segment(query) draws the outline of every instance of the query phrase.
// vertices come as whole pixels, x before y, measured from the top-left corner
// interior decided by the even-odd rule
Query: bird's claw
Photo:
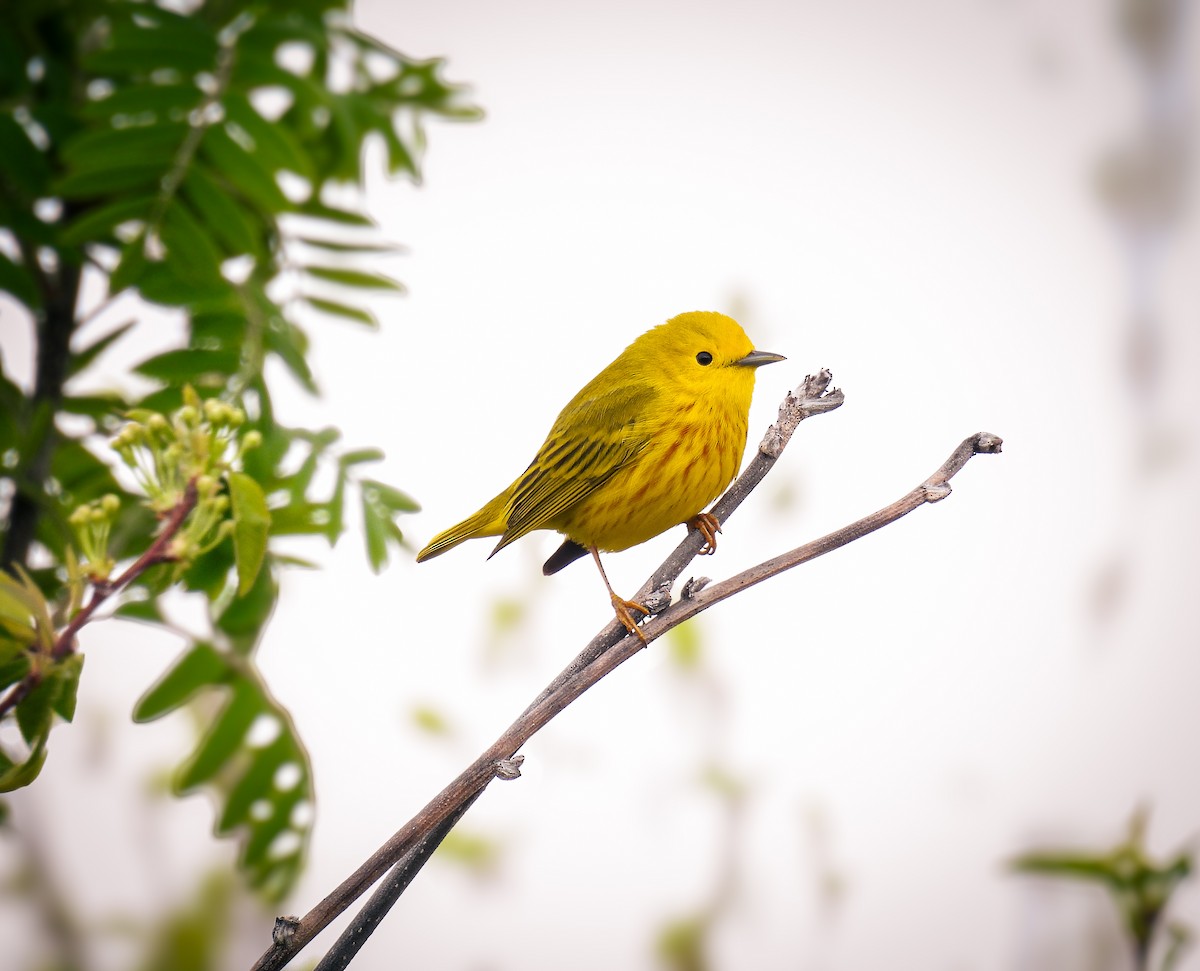
[[[720,521],[712,513],[699,513],[687,522],[688,526],[700,532],[704,539],[704,544],[700,550],[698,555],[710,555],[715,552],[717,544],[716,535],[721,532]]]
[[[614,593],[611,597],[616,617],[627,630],[637,636],[645,647],[648,643],[645,636],[631,612],[636,610],[646,617],[651,615],[650,609],[644,605],[635,601],[625,600]]]

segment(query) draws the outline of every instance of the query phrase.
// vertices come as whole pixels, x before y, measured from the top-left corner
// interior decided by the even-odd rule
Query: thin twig
[[[350,876],[294,926],[294,933],[264,952],[253,971],[277,971],[389,869],[396,866],[388,883],[402,890],[424,862],[436,834],[448,832],[451,824],[498,774],[498,768],[565,707],[645,646],[637,637],[629,636],[615,621],[608,625],[502,736]],[[1000,452],[1001,439],[985,432],[965,440],[937,472],[906,497],[865,519],[680,601],[642,625],[648,643],[690,617],[750,585],[852,541],[906,514],[921,504],[939,500],[949,493],[948,481],[973,454]],[[827,387],[831,376],[826,372],[808,379],[799,395],[789,395],[781,410],[780,421],[773,426],[747,470],[713,511],[723,523],[771,467],[800,419],[836,408],[843,400],[841,392]],[[382,916],[374,898],[352,929],[327,955],[325,967],[342,969],[376,925]],[[643,587],[639,599],[670,585],[698,552],[703,540],[697,532],[690,535]],[[415,866],[405,865],[424,853]],[[382,909],[394,903],[398,890]]]
[[[388,912],[444,839],[483,791],[482,786],[458,807],[402,858],[383,881],[356,917],[312,971],[343,971],[365,943]]]
[[[990,433],[980,432],[964,440],[941,467],[922,484],[897,501],[849,525],[746,570],[729,579],[706,587],[689,598],[679,601],[661,615],[642,625],[647,639],[653,639],[698,613],[760,582],[861,538],[901,518],[922,505],[942,500],[950,494],[949,480],[976,454],[1000,454],[1003,440]]]
[[[596,659],[612,655],[614,647],[626,641],[642,644],[613,619],[543,691],[495,743],[300,921],[289,927],[289,934],[261,956],[253,971],[276,971],[389,870],[396,867],[388,883],[408,883],[416,873],[407,873],[405,863],[414,843],[429,844],[428,834],[441,828],[463,803],[473,802],[496,775],[496,765],[511,757],[535,733],[595,681],[581,678],[582,672],[596,673],[597,679],[633,654],[627,645],[611,668],[596,667]],[[776,423],[771,426],[748,467],[712,510],[723,524],[772,467],[800,421],[809,416],[833,410],[844,402],[843,392],[829,387],[833,375],[826,369],[807,377],[802,387],[784,397]],[[698,531],[689,531],[687,537],[642,586],[636,598],[642,603],[658,590],[669,587],[700,549],[704,541]],[[363,938],[375,929],[362,913],[352,926],[365,928]],[[348,946],[340,941],[326,958],[336,961],[335,952]],[[355,951],[364,941],[355,939]]]

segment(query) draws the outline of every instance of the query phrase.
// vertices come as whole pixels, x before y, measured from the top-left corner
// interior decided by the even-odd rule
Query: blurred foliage
[[[431,736],[445,737],[451,735],[453,731],[450,721],[440,710],[431,705],[416,705],[411,709],[409,716],[413,725],[422,732]]]
[[[483,877],[492,875],[499,864],[502,851],[501,843],[490,837],[456,828],[449,832],[435,852],[435,858],[455,864],[476,876]]]
[[[0,901],[31,912],[22,938],[5,967],[16,967],[17,954],[35,955],[23,967],[61,971],[80,971],[113,966],[112,953],[125,953],[128,959],[120,966],[151,971],[215,971],[228,966],[238,913],[253,903],[227,870],[215,870],[199,876],[179,901],[164,902],[161,911],[153,914],[132,913],[119,906],[97,917],[85,918],[76,912],[70,887],[63,883],[44,845],[46,835],[34,819],[27,833],[12,827],[0,831],[0,836],[21,840],[15,866],[0,878]],[[154,875],[163,883],[171,864],[157,857],[150,865],[162,869]]]
[[[700,745],[700,761],[691,775],[698,789],[706,797],[717,801],[720,828],[705,848],[716,862],[716,872],[698,907],[665,921],[656,934],[655,948],[660,965],[675,971],[703,971],[716,965],[711,944],[723,921],[727,920],[735,908],[742,865],[740,834],[752,788],[730,768],[721,751],[728,727],[729,709],[719,673],[713,669],[708,641],[710,626],[700,618],[693,618],[670,631],[666,637],[670,670],[694,706],[692,714],[705,726],[697,738]]]
[[[702,633],[703,628],[698,618],[693,618],[673,628],[666,635],[669,660],[683,672],[694,671],[700,667],[704,658]]]
[[[176,912],[168,914],[152,932],[153,936],[147,957],[141,965],[142,971],[218,971],[223,965],[224,948],[232,920],[232,907],[237,894],[225,873],[216,872],[200,883],[194,900]]]
[[[25,749],[0,755],[0,776],[6,789],[31,783],[44,763],[50,726],[71,719],[82,667],[70,626],[88,597],[109,596],[112,571],[150,549],[172,504],[152,491],[173,470],[192,479],[167,441],[149,440],[183,415],[207,422],[216,407],[241,415],[236,435],[256,445],[205,481],[196,509],[178,529],[193,545],[138,573],[119,595],[118,616],[174,630],[159,597],[174,582],[203,602],[209,626],[137,705],[136,718],[148,721],[208,693],[221,698],[199,744],[174,781],[177,793],[207,786],[220,800],[218,831],[242,839],[241,863],[251,883],[270,896],[284,894],[297,875],[308,842],[312,784],[308,758],[294,727],[257,672],[254,655],[279,596],[278,570],[301,561],[275,548],[283,536],[320,536],[333,545],[345,531],[347,491],[358,490],[368,562],[378,571],[402,537],[395,518],[418,507],[400,490],[358,472],[384,456],[374,448],[344,449],[334,428],[289,428],[276,417],[268,363],[315,395],[306,324],[377,325],[362,299],[371,292],[398,292],[401,284],[365,264],[395,248],[377,237],[360,203],[367,141],[382,144],[388,173],[417,179],[427,117],[476,118],[460,89],[441,80],[441,61],[410,59],[352,27],[348,0],[220,0],[186,5],[120,0],[48,0],[7,6],[0,39],[0,287],[27,310],[36,336],[35,371],[27,391],[0,356],[0,536],[7,575],[0,586],[0,683]],[[136,349],[138,336],[165,319],[149,305],[165,307],[184,323],[181,347],[144,358],[132,368],[154,388],[134,401],[118,391],[82,391],[98,360],[115,346]],[[143,453],[133,475],[114,473],[114,454],[105,440],[130,416],[151,438],[138,443],[118,435],[115,446]],[[104,294],[84,307],[85,281]],[[118,295],[127,319],[110,320]]]
[[[1129,942],[1135,971],[1146,971],[1156,947],[1161,951],[1160,971],[1172,971],[1191,937],[1190,929],[1177,922],[1163,924],[1163,918],[1173,893],[1192,872],[1192,854],[1190,849],[1179,852],[1166,862],[1156,863],[1147,856],[1144,847],[1146,814],[1140,810],[1132,817],[1127,838],[1112,850],[1098,853],[1083,853],[1067,851],[1038,851],[1021,855],[1011,863],[1018,872],[1096,883],[1108,890],[1120,915],[1123,930]]]
[[[663,964],[674,971],[705,971],[712,966],[707,956],[712,920],[708,914],[671,921],[660,931],[657,946],[658,955]]]

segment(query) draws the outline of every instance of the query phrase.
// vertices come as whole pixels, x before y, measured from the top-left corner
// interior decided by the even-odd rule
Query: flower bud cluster
[[[220,542],[234,527],[228,516],[229,498],[222,486],[223,477],[238,464],[247,451],[262,444],[261,433],[244,429],[247,418],[243,409],[216,399],[202,400],[192,387],[185,386],[182,406],[169,416],[138,408],[127,413],[129,419],[110,443],[131,471],[147,498],[147,505],[162,518],[184,500],[189,483],[194,483],[197,496],[196,506],[173,538],[168,553],[177,562],[188,563]],[[108,532],[119,501],[104,523],[95,514],[111,496],[77,509],[72,517],[92,577],[107,577],[96,572],[95,565],[112,564],[107,557]]]
[[[103,581],[108,579],[116,565],[108,553],[108,543],[112,525],[120,509],[120,500],[115,494],[106,494],[102,498],[77,507],[72,513],[68,521],[74,530],[83,559],[80,565],[81,572],[94,581]]]

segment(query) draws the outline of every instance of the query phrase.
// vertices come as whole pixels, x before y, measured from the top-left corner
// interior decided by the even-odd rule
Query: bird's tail
[[[502,493],[477,512],[460,523],[436,535],[418,554],[416,558],[418,563],[441,554],[467,540],[475,538],[501,535],[505,531],[506,525],[503,514],[505,510],[506,495]]]

